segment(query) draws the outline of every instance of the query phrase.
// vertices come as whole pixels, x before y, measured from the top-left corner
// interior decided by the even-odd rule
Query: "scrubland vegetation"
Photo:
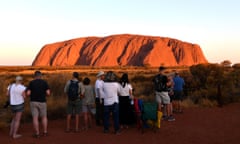
[[[49,119],[57,119],[65,117],[65,110],[67,98],[63,92],[66,81],[71,78],[71,75],[73,71],[79,72],[81,78],[88,77],[90,78],[93,85],[94,85],[96,79],[96,75],[99,70],[109,71],[110,70],[114,71],[120,77],[125,72],[129,73],[130,80],[135,90],[134,95],[136,97],[144,99],[146,101],[150,101],[154,100],[154,93],[152,79],[154,75],[158,72],[158,68],[144,67],[90,67],[85,66],[65,67],[29,67],[0,67],[0,84],[1,82],[0,91],[0,129],[7,126],[10,121],[11,112],[9,108],[5,109],[2,108],[7,99],[6,95],[7,87],[10,83],[14,82],[17,75],[20,75],[24,77],[24,85],[27,85],[33,78],[32,76],[35,70],[40,70],[44,73],[43,79],[47,80],[50,86],[52,94],[47,100]],[[189,67],[172,67],[167,69],[167,74],[173,74],[176,69],[184,79],[186,84],[184,88],[184,99],[183,103],[185,107],[193,107],[200,106],[204,107],[223,106],[229,103],[239,102],[240,98],[240,70],[239,66],[232,67],[215,64],[208,64],[204,65],[202,64]],[[26,98],[25,109],[22,121],[26,122],[30,121],[31,117],[29,107],[29,98]]]

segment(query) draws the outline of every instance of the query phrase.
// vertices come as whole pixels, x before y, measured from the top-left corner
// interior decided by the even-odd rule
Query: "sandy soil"
[[[240,144],[240,103],[236,103],[225,106],[222,108],[193,108],[185,109],[183,114],[175,114],[176,120],[175,122],[162,121],[160,130],[155,133],[150,129],[146,129],[145,133],[143,134],[135,127],[131,127],[128,129],[122,131],[120,135],[116,135],[112,133],[108,134],[104,134],[102,131],[103,127],[94,126],[87,131],[82,131],[78,133],[64,133],[65,120],[59,120],[49,121],[49,136],[37,139],[32,137],[32,127],[31,123],[26,123],[21,125],[20,131],[23,137],[15,140],[11,139],[8,135],[8,130],[0,131],[0,140],[1,144],[38,144],[42,143],[47,144],[72,144],[76,143],[89,144],[123,144],[127,143],[134,144],[176,144],[180,143],[185,144]]]

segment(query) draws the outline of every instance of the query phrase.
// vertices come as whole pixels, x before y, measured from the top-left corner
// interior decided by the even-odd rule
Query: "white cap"
[[[98,72],[97,77],[99,77],[105,74],[103,71],[99,71],[99,74]]]

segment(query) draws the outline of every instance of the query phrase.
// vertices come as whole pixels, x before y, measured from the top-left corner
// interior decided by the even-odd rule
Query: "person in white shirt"
[[[110,113],[112,113],[114,122],[114,129],[115,134],[119,134],[120,133],[119,124],[119,105],[118,94],[120,91],[120,85],[117,81],[117,78],[115,74],[111,71],[107,72],[103,86],[103,88],[104,96],[103,94],[104,100],[104,133],[109,133],[109,125]]]
[[[10,132],[9,134],[12,138],[17,139],[15,138],[19,138],[23,135],[18,134],[18,129],[19,127],[22,114],[22,113],[24,110],[24,104],[25,92],[26,88],[22,83],[23,78],[21,76],[17,76],[16,78],[16,82],[12,84],[8,87],[7,95],[10,96],[10,101],[11,109],[13,113],[13,116],[12,121],[10,127]]]
[[[99,73],[97,75],[97,79],[95,83],[95,92],[96,98],[95,96],[96,112],[95,118],[96,120],[96,125],[99,126],[103,124],[103,96],[102,98],[103,94],[103,87],[104,81],[103,81],[105,77],[105,73],[103,71],[99,71]]]
[[[133,100],[132,89],[133,89],[130,83],[129,84],[128,74],[126,73],[124,73],[121,78],[120,81],[120,85],[119,102],[119,117],[121,128],[128,128],[128,126],[134,123],[134,116],[133,109],[131,105],[131,100]]]

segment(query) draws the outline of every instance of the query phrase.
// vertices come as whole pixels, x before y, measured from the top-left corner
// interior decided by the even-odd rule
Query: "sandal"
[[[13,136],[13,139],[17,139],[23,136],[19,134],[17,134]]]
[[[38,134],[33,134],[32,137],[36,138],[40,138],[40,135]]]

